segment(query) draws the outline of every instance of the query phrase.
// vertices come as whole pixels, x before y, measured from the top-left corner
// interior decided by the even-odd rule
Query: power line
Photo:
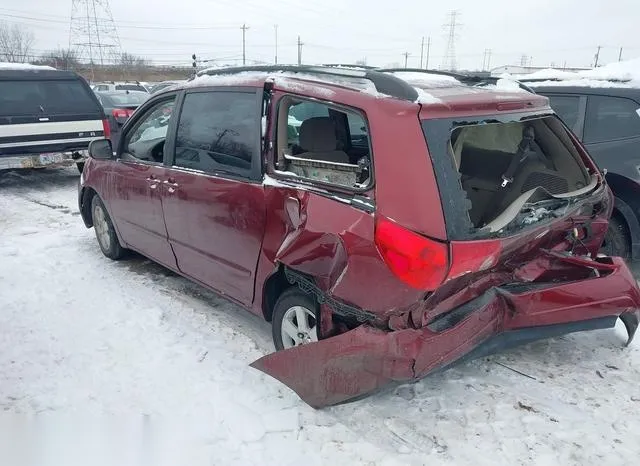
[[[154,26],[132,25],[125,25],[119,25],[119,29],[130,29],[153,30],[226,30],[235,29],[234,26],[221,25],[215,26]],[[45,23],[62,24],[68,24],[68,20],[59,20],[40,18],[31,16],[15,15],[3,13],[0,13],[0,16],[10,18],[23,19]],[[109,17],[97,16],[96,18],[99,22],[106,21],[113,21],[113,18],[109,19]]]

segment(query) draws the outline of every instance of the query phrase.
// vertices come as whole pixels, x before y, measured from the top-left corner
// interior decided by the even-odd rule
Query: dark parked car
[[[567,84],[560,81],[555,83],[547,82],[543,84],[532,82],[528,83],[536,92],[549,97],[551,106],[578,137],[599,166],[607,170],[606,179],[615,196],[615,205],[608,232],[603,247],[605,253],[635,260],[640,259],[640,88],[623,87],[620,83],[599,83],[598,87],[591,87],[593,82],[584,81],[584,85],[579,85],[580,81]]]
[[[149,98],[149,94],[145,92],[123,90],[125,91],[117,91],[103,92],[95,91],[99,101],[102,105],[109,124],[111,137],[110,138],[114,146],[117,145],[122,127],[124,124],[137,108]]]
[[[124,91],[124,90],[144,92],[149,93],[148,89],[144,85],[137,81],[133,82],[126,81],[124,82],[116,82],[112,81],[110,82],[103,82],[95,83],[91,86],[93,90],[99,92]]]
[[[80,212],[87,227],[94,227],[101,251],[110,259],[121,259],[130,248],[218,292],[271,322],[276,352],[252,363],[294,389],[310,405],[320,407],[352,399],[393,381],[412,381],[465,357],[482,355],[510,345],[570,332],[612,327],[621,317],[632,340],[640,314],[640,290],[623,259],[598,255],[613,205],[612,192],[580,143],[552,112],[547,99],[531,93],[471,88],[455,82],[433,88],[429,82],[386,71],[301,67],[258,67],[209,72],[182,87],[154,94],[125,125],[114,155],[109,140],[93,141],[79,191]],[[298,131],[289,131],[292,113],[303,119]]]

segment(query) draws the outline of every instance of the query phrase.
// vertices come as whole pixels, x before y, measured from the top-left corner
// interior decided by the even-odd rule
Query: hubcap
[[[282,324],[281,333],[283,345],[285,349],[318,341],[317,332],[317,323],[314,313],[310,310],[302,306],[295,306],[290,308],[285,312]]]
[[[100,206],[96,206],[94,210],[93,217],[93,221],[96,234],[98,240],[103,249],[108,250],[110,249],[110,243],[109,228],[104,210]]]

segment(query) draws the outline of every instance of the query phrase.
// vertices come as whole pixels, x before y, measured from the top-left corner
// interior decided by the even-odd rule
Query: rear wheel
[[[103,203],[97,195],[94,195],[92,202],[92,219],[94,228],[99,245],[104,255],[113,260],[119,260],[125,256],[126,251],[120,244],[111,220]]]
[[[287,349],[318,341],[319,323],[318,317],[319,313],[318,305],[311,296],[304,293],[297,288],[290,288],[281,295],[275,306],[273,315],[272,330],[274,344],[277,350]]]
[[[626,260],[630,259],[631,253],[631,243],[626,223],[617,216],[612,216],[609,221],[609,225],[601,250],[601,252],[609,256],[616,256],[621,257]]]

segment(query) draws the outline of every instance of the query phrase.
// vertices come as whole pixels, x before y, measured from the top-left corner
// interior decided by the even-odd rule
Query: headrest
[[[312,152],[323,152],[334,151],[337,146],[337,140],[335,132],[335,127],[333,121],[328,117],[314,117],[304,121],[300,127],[299,136],[300,145],[305,151]]]

